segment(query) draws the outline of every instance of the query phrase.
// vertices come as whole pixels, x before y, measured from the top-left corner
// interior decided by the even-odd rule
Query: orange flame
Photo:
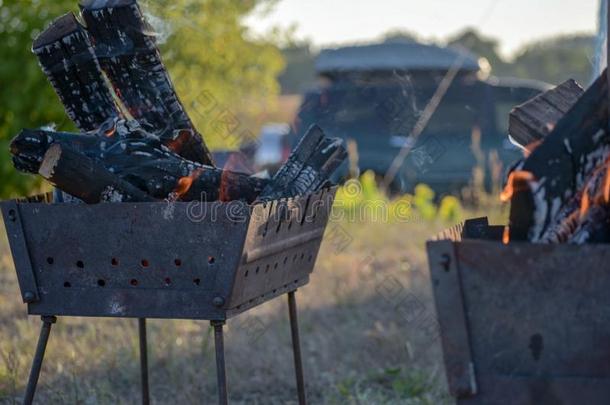
[[[510,230],[509,226],[505,226],[503,232],[502,239],[502,243],[506,245],[507,244],[509,244],[510,240]]]
[[[178,181],[176,187],[173,192],[178,200],[179,199],[186,195],[192,186],[194,181],[203,173],[203,169],[195,169],[189,176],[181,177]]]
[[[541,145],[543,141],[542,140],[538,140],[533,142],[532,142],[525,146],[523,153],[526,158],[530,156],[533,151],[540,145]]]
[[[506,186],[500,195],[500,200],[505,203],[511,199],[515,192],[523,191],[529,188],[528,187],[527,183],[534,180],[534,176],[531,172],[519,170],[517,170],[510,173]]]
[[[590,208],[591,203],[590,202],[590,198],[588,192],[588,186],[587,186],[584,191],[581,199],[580,212],[580,218],[582,219],[586,214]]]
[[[608,165],[606,171],[605,179],[604,183],[603,192],[603,198],[605,203],[609,203],[610,201],[610,165]]]
[[[224,165],[219,188],[219,197],[220,201],[227,202],[236,197],[231,193],[231,188],[235,181],[234,175],[236,172],[250,174],[254,171],[247,162],[243,154],[239,152],[235,152],[230,154],[225,164]]]
[[[189,130],[180,130],[175,138],[167,142],[166,145],[170,150],[176,153],[179,153],[182,149],[184,145],[188,140],[191,134]]]
[[[109,129],[105,132],[105,136],[108,137],[112,137],[116,132],[116,127],[113,126],[113,127]]]

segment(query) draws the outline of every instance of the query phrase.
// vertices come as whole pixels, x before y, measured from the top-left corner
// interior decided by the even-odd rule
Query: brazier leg
[[[299,405],[306,405],[307,401],[306,396],[302,362],[300,344],[296,302],[295,291],[288,292],[288,303],[292,340],[295,370]]]
[[[150,405],[148,370],[147,339],[146,318],[138,318],[139,336],[140,357],[141,379],[142,403],[144,405]]]
[[[219,405],[227,405],[228,403],[227,384],[225,366],[224,350],[223,327],[225,323],[224,321],[211,321],[211,325],[214,327],[216,359],[217,374],[218,396]]]
[[[23,403],[26,405],[31,405],[34,397],[42,365],[47,344],[51,329],[52,324],[56,322],[57,318],[54,316],[41,316],[42,323],[43,322],[38,342],[29,377]]]

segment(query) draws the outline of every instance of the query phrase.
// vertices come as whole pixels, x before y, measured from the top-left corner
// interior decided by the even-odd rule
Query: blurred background
[[[605,5],[598,0],[425,0],[329,1],[267,0],[142,0],[177,91],[220,167],[237,155],[251,172],[275,171],[310,124],[317,123],[329,134],[346,140],[351,158],[334,179],[348,184],[338,191],[335,220],[331,224],[310,286],[302,290],[302,336],[309,395],[313,403],[392,403],[435,404],[447,402],[426,269],[423,242],[435,232],[462,219],[484,213],[497,223],[505,220],[506,211],[496,200],[507,168],[523,155],[508,139],[508,114],[513,107],[572,77],[586,88],[599,73],[603,39],[599,15]],[[62,130],[75,130],[31,52],[31,41],[51,20],[68,11],[79,10],[75,0],[0,0],[0,199],[31,194],[48,188],[37,179],[14,171],[7,146],[20,129],[50,125]],[[88,322],[62,319],[51,341],[39,396],[44,403],[137,403],[137,334],[130,320]],[[295,403],[284,302],[262,306],[247,319],[230,321],[227,347],[231,396],[236,403]],[[214,366],[208,324],[180,321],[151,322],[153,398],[185,404],[213,398]],[[6,240],[1,236],[0,255],[0,402],[18,403],[37,332],[38,320],[28,320],[21,304]],[[248,360],[248,367],[230,367],[241,360]]]

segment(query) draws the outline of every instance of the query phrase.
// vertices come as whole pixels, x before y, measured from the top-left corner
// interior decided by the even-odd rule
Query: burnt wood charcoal
[[[14,166],[20,171],[40,175],[63,191],[87,203],[129,201],[217,201],[242,200],[252,202],[313,193],[330,184],[330,177],[348,156],[341,140],[327,138],[319,127],[312,126],[274,178],[270,180],[231,170],[223,170],[214,166],[209,152],[178,99],[155,42],[155,37],[135,0],[84,0],[81,4],[81,12],[87,27],[82,27],[73,14],[67,14],[55,21],[36,39],[33,49],[70,115],[81,129],[81,133],[58,132],[48,129],[24,129],[11,141],[10,148]]]
[[[213,166],[208,166],[186,160],[166,147],[158,137],[145,131],[136,121],[114,120],[103,124],[98,131],[86,135],[44,130],[24,130],[11,142],[11,152],[17,169],[32,173],[39,172],[45,153],[53,144],[58,144],[97,162],[111,172],[157,199],[164,199],[173,193],[178,192],[178,199],[184,201],[198,199],[205,201],[221,200],[226,201],[242,199],[252,203],[269,181],[241,173],[221,170]],[[189,186],[184,188],[187,180]]]
[[[554,128],[557,123],[574,105],[584,92],[581,86],[575,81],[571,79],[555,87],[514,108],[509,115],[509,133],[514,140],[527,149],[529,145],[535,144],[548,135]]]
[[[119,110],[106,83],[85,29],[80,25],[72,13],[68,13],[52,22],[35,40],[32,48],[39,61],[41,67],[63,104],[69,117],[81,131],[86,131],[96,129],[109,118],[120,115]]]
[[[591,86],[576,103],[558,122],[554,128],[524,162],[520,170],[530,174],[532,179],[525,189],[515,190],[511,199],[510,220],[510,240],[521,240],[540,241],[546,230],[558,223],[558,217],[563,207],[575,198],[584,187],[596,169],[605,162],[610,152],[610,137],[608,133],[608,89],[605,71]]]
[[[135,119],[148,131],[160,136],[164,144],[180,155],[189,160],[207,165],[213,165],[212,157],[203,140],[194,127],[175,91],[168,73],[162,62],[160,53],[152,29],[145,20],[136,0],[86,0],[81,3],[81,12],[101,67],[112,84],[114,91],[131,116]]]
[[[591,207],[580,220],[578,227],[573,232],[568,239],[569,243],[577,244],[592,243],[610,243],[610,207],[607,205],[596,205]]]
[[[347,158],[347,152],[340,139],[326,137],[321,129],[314,124],[305,134],[290,155],[287,161],[278,171],[268,186],[264,189],[259,198],[263,200],[270,200],[285,197],[290,197],[309,193],[323,187],[325,183],[334,172]]]
[[[103,165],[67,147],[56,143],[47,150],[39,169],[39,174],[52,184],[69,194],[87,203],[97,203],[101,201],[118,202],[135,202],[156,201],[151,196],[107,170]]]
[[[61,189],[79,198],[84,193],[88,202],[100,195],[99,190],[108,185],[105,176],[102,184],[91,183],[94,190],[83,190],[73,193],[75,188],[86,188],[88,182],[76,181],[80,168],[88,168],[95,164],[156,200],[168,199],[174,201],[217,201],[245,200],[249,202],[301,195],[314,192],[328,185],[330,176],[346,158],[347,154],[340,140],[325,137],[319,128],[313,127],[292,153],[291,157],[272,180],[264,179],[238,172],[220,169],[184,159],[165,146],[159,137],[146,131],[135,121],[112,119],[103,124],[98,130],[83,134],[74,134],[41,129],[33,130],[23,130],[10,144],[16,169],[31,173],[49,173],[42,169],[49,150],[56,145],[69,154],[68,164],[62,165],[60,171],[54,171],[54,177],[45,176]],[[140,197],[113,182],[115,190],[128,191],[123,200],[130,201]],[[76,164],[77,156],[81,156],[83,162]],[[92,169],[88,169],[86,177],[90,176]]]

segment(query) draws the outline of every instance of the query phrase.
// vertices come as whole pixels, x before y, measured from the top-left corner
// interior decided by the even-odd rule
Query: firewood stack
[[[517,165],[509,175],[502,199],[511,203],[509,225],[505,230],[504,242],[525,241],[544,243],[610,243],[610,150],[608,88],[607,75],[605,71],[584,93],[574,81],[569,81],[514,109],[511,113],[509,131],[512,137],[524,147],[527,157]]]
[[[347,154],[340,140],[326,137],[319,127],[313,126],[300,141],[285,164],[273,178],[267,179],[215,167],[210,153],[202,137],[197,131],[179,99],[161,59],[152,29],[147,23],[136,0],[87,0],[81,2],[81,24],[74,14],[69,13],[55,20],[33,42],[33,51],[70,117],[82,133],[59,132],[47,129],[25,129],[14,138],[10,147],[14,165],[20,171],[40,175],[61,190],[87,203],[155,201],[220,201],[243,200],[252,202],[308,194],[329,185],[329,178],[345,159]]]

